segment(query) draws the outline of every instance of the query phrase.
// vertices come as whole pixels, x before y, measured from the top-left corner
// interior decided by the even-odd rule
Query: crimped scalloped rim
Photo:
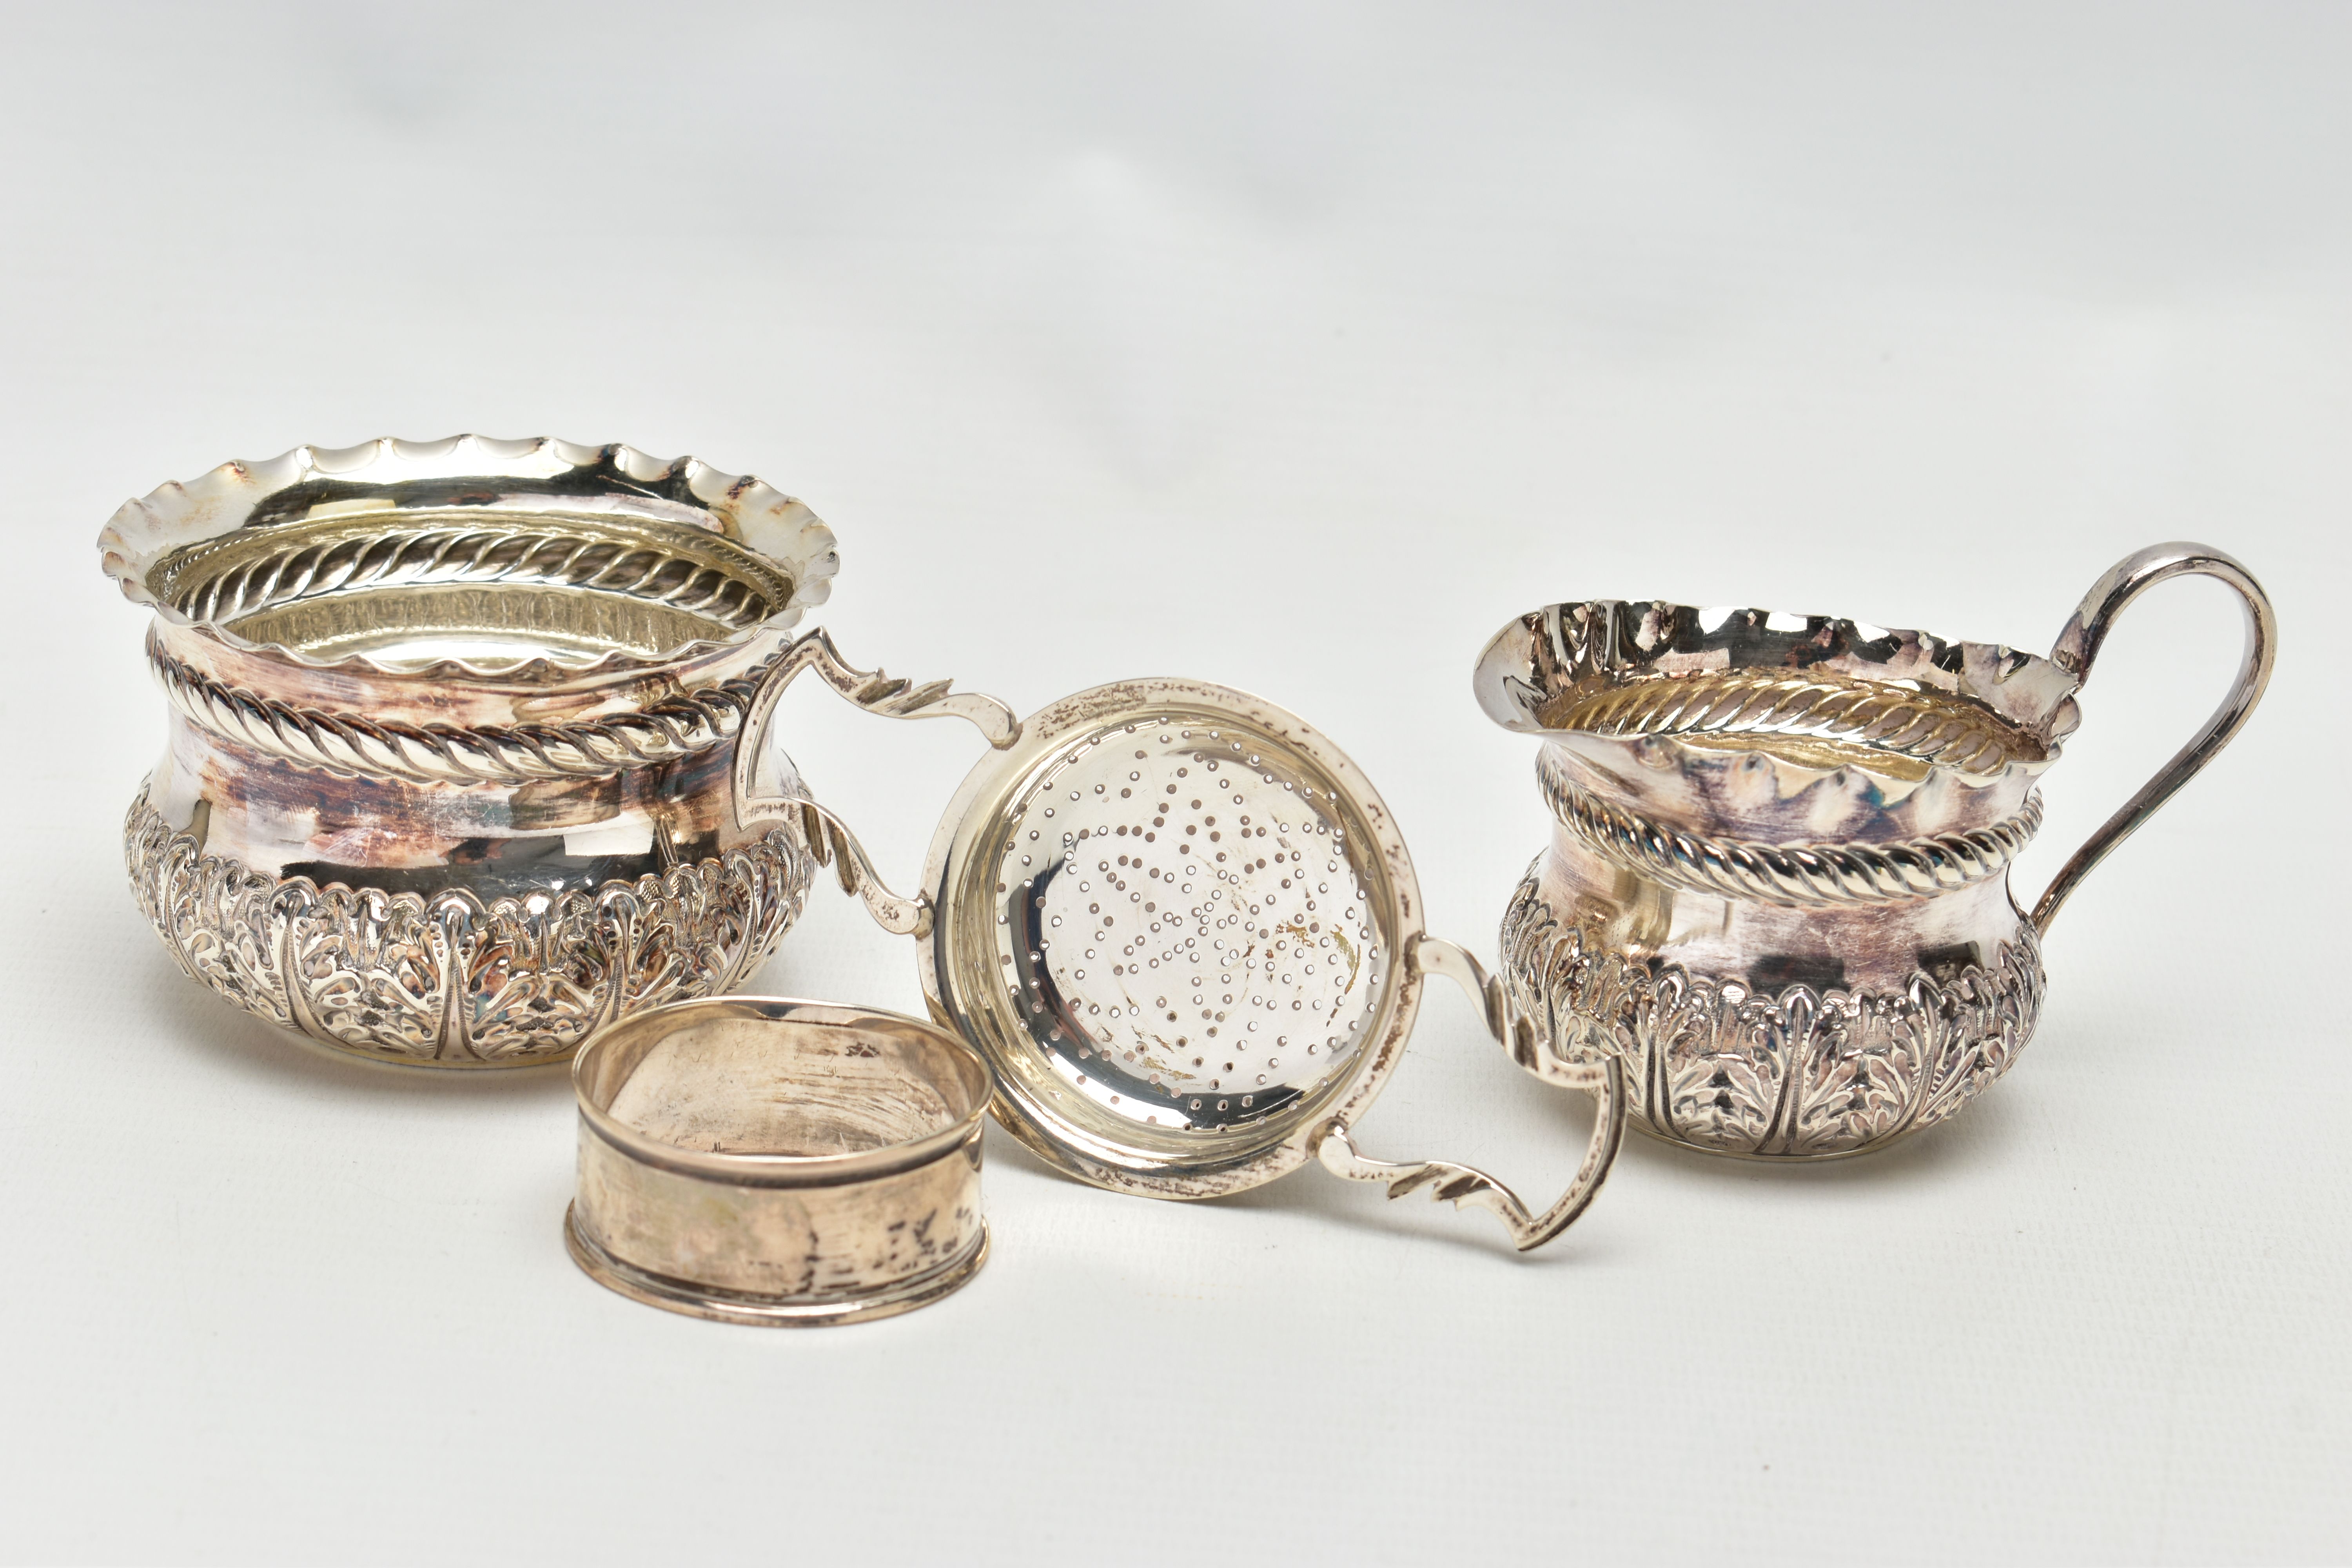
[[[807,608],[825,602],[839,564],[835,537],[803,503],[753,477],[725,472],[690,457],[664,460],[618,442],[593,447],[545,437],[509,440],[463,434],[425,443],[388,437],[338,449],[302,445],[267,461],[232,460],[188,482],[169,482],[118,509],[98,537],[103,568],[129,598],[168,624],[188,627],[241,652],[256,653],[308,668],[404,679],[462,677],[579,679],[676,664],[793,626]],[[512,662],[443,659],[428,666],[386,665],[362,652],[321,660],[278,643],[255,643],[218,623],[189,617],[149,592],[147,575],[177,550],[234,531],[266,498],[314,478],[407,479],[478,477],[528,480],[608,464],[629,480],[649,486],[682,480],[693,500],[716,521],[711,531],[776,563],[795,584],[792,599],[761,623],[722,638],[698,638],[650,656],[617,649],[584,665],[540,658]]]
[[[1827,633],[1854,643],[1897,641],[1916,650],[1918,663],[1938,668],[1945,654],[1958,652],[1965,666],[1972,654],[1990,661],[1996,683],[2046,671],[2065,686],[2048,704],[2042,729],[1989,708],[2000,721],[2037,734],[2044,749],[2041,758],[2008,760],[2000,770],[1972,771],[1948,763],[1930,763],[1926,780],[1906,780],[1861,762],[1825,771],[1796,764],[1760,750],[1755,752],[1782,778],[1801,786],[1843,775],[1905,796],[1940,775],[1977,789],[2036,777],[2060,760],[2063,741],[2080,722],[2073,694],[2080,684],[2051,659],[2007,646],[1946,638],[1913,628],[1890,628],[1844,617],[1790,614],[1750,606],[1701,606],[1664,600],[1565,600],[1514,620],[1491,640],[1473,675],[1482,706],[1503,728],[1585,748],[1634,754],[1640,749],[1663,746],[1685,764],[1720,759],[1720,752],[1685,746],[1673,734],[1615,736],[1588,731],[1551,729],[1532,721],[1532,714],[1506,716],[1488,699],[1488,660],[1497,647],[1531,618],[1574,607],[1639,605],[1693,615],[1708,636],[1735,620],[1744,619],[1809,638]],[[1934,683],[1946,696],[1982,704],[1981,696]],[[1917,679],[1917,675],[1888,675],[1887,679]]]

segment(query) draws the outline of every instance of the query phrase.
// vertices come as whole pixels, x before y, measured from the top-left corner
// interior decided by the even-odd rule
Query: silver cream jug
[[[1485,649],[1475,678],[1481,706],[1505,728],[1542,739],[1538,784],[1554,820],[1553,840],[1515,892],[1502,925],[1507,988],[1553,1051],[1569,1061],[1615,1059],[1624,1067],[1634,1124],[1667,1142],[1710,1152],[1769,1159],[1828,1159],[1876,1150],[1950,1117],[2005,1070],[2033,1033],[2045,991],[2041,939],[2083,878],[2235,735],[2262,695],[2275,654],[2275,618],[2261,585],[2232,558],[2200,544],[2170,543],[2136,552],[2098,580],[2045,658],[1829,617],[1606,600],[1555,605],[1512,622]],[[2008,868],[2042,821],[2039,781],[2080,721],[2076,699],[2115,616],[2149,586],[2188,573],[2216,576],[2238,592],[2247,615],[2246,651],[2228,698],[2188,744],[2081,847],[2030,907],[2013,898]]]

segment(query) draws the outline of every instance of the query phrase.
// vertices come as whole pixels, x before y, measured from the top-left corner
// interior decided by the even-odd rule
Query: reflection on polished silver
[[[1905,901],[1961,888],[2000,875],[2038,829],[2042,813],[2038,793],[2028,796],[2018,813],[1978,829],[1882,844],[1761,844],[1689,834],[1625,808],[1580,784],[1547,756],[1538,760],[1538,786],[1555,818],[1605,858],[1637,869],[1654,882],[1696,892],[1796,907]]]
[[[792,825],[818,863],[835,865],[843,891],[861,899],[877,922],[892,934],[923,936],[930,932],[931,910],[928,900],[899,898],[884,884],[860,845],[845,826],[788,779],[779,783],[762,777],[763,736],[772,724],[776,705],[801,670],[812,668],[833,691],[867,711],[888,718],[959,717],[974,725],[996,750],[1010,747],[1020,735],[1020,725],[1006,705],[982,694],[951,692],[948,680],[919,686],[883,674],[850,668],[821,627],[794,646],[764,678],[749,708],[745,726],[754,743],[738,751],[732,784],[738,820],[747,825],[780,819]]]
[[[2034,1030],[2044,991],[2041,942],[2056,910],[2089,869],[2228,742],[2259,701],[2275,655],[2275,619],[2263,590],[2237,562],[2200,545],[2168,544],[2137,552],[2105,574],[2067,625],[2051,658],[1826,617],[1615,601],[1555,605],[1507,626],[1481,657],[1475,682],[1482,705],[1503,726],[1544,739],[1538,783],[1557,823],[1551,846],[1515,892],[1502,925],[1507,988],[1560,1060],[1623,1064],[1638,1124],[1665,1140],[1709,1152],[1753,1157],[1827,1159],[1876,1149],[1949,1117],[2006,1069]],[[2010,895],[2007,869],[2042,820],[2036,784],[2080,720],[2075,699],[2113,617],[2148,586],[2186,573],[2216,576],[2238,592],[2247,616],[2247,645],[2231,693],[2186,747],[2066,863],[2029,917]]]
[[[1385,1184],[1392,1199],[1428,1186],[1436,1199],[1486,1207],[1500,1218],[1521,1250],[1538,1246],[1573,1223],[1594,1198],[1622,1137],[1623,1107],[1622,1070],[1614,1061],[1568,1061],[1545,1049],[1530,1023],[1514,1007],[1500,979],[1489,977],[1473,955],[1453,943],[1423,936],[1412,951],[1412,967],[1423,973],[1442,973],[1457,982],[1484,1007],[1490,1033],[1504,1045],[1514,1061],[1544,1081],[1602,1098],[1601,1110],[1580,1168],[1557,1203],[1540,1215],[1530,1215],[1514,1192],[1476,1169],[1444,1162],[1393,1163],[1367,1159],[1356,1151],[1344,1124],[1334,1121],[1324,1129],[1315,1152],[1323,1167],[1342,1178]]]
[[[891,894],[839,820],[801,799],[773,799],[746,781],[738,797],[748,818],[788,817],[839,863],[843,881],[887,929],[914,936],[932,1014],[974,1045],[990,1065],[999,1121],[1054,1168],[1106,1188],[1160,1197],[1202,1198],[1254,1188],[1317,1158],[1338,1174],[1493,1209],[1522,1249],[1549,1241],[1581,1213],[1601,1184],[1622,1131],[1622,1073],[1617,1065],[1556,1062],[1466,953],[1425,935],[1411,861],[1381,799],[1346,755],[1286,711],[1223,686],[1166,679],[1117,683],[1068,697],[1015,725],[1002,706],[969,699],[961,708],[997,748],[973,769],[944,816],[916,897]],[[1357,1153],[1349,1132],[1402,1058],[1429,973],[1465,983],[1515,1060],[1545,1080],[1594,1095],[1600,1105],[1582,1167],[1561,1200],[1538,1214],[1484,1173],[1445,1163],[1384,1164]],[[743,731],[753,752],[785,676],[767,686]]]
[[[100,536],[106,571],[152,616],[148,657],[171,702],[165,752],[125,823],[125,857],[142,907],[182,965],[220,994],[264,1018],[361,1056],[440,1066],[509,1066],[562,1058],[592,1031],[638,1008],[742,983],[799,911],[812,864],[790,825],[744,825],[731,810],[737,739],[757,687],[787,658],[792,626],[826,594],[837,565],[832,533],[800,503],[754,479],[612,446],[457,437],[433,443],[382,441],[337,451],[301,447],[267,463],[236,463],[124,505]],[[774,792],[800,790],[787,759],[761,758]]]
[[[301,707],[217,682],[149,643],[150,667],[178,712],[211,733],[288,762],[345,777],[376,774],[418,784],[522,784],[543,779],[605,777],[622,769],[691,756],[733,739],[760,672],[635,710],[565,721],[476,729],[394,721]]]
[[[365,1058],[438,1067],[505,1067],[554,1059],[613,1020],[673,999],[730,991],[751,978],[803,906],[810,879],[809,856],[781,828],[692,864],[548,896],[485,899],[463,886],[423,895],[271,876],[204,851],[197,836],[173,828],[140,793],[124,824],[125,858],[139,905],[185,973],[256,1016]]]
[[[940,1299],[965,1284],[982,1265],[988,1247],[980,1189],[988,1073],[968,1047],[935,1026],[892,1013],[776,998],[735,996],[700,999],[651,1009],[596,1036],[576,1057],[572,1074],[579,1111],[577,1194],[565,1219],[566,1242],[578,1266],[607,1288],[646,1303],[707,1319],[762,1325],[819,1326],[893,1315]]]

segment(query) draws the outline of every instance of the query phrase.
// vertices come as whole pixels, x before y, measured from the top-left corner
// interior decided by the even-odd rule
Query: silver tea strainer
[[[974,1046],[991,1069],[995,1116],[1055,1169],[1102,1187],[1165,1198],[1204,1198],[1259,1186],[1315,1158],[1337,1175],[1492,1209],[1522,1250],[1542,1245],[1570,1225],[1596,1194],[1621,1141],[1625,1102],[1617,1063],[1568,1064],[1549,1053],[1469,952],[1423,930],[1419,889],[1406,847],[1379,795],[1339,749],[1286,710],[1230,688],[1168,678],[1115,683],[1069,696],[1021,721],[995,700],[849,669],[820,630],[793,646],[747,712],[734,799],[745,823],[787,821],[887,930],[918,939],[920,977],[934,1016]],[[1544,1081],[1594,1095],[1600,1109],[1582,1163],[1565,1194],[1538,1214],[1487,1173],[1447,1162],[1384,1163],[1358,1152],[1349,1131],[1398,1064],[1431,973],[1447,974],[1469,990],[1512,1058]],[[940,823],[916,898],[891,893],[848,828],[826,808],[759,776],[775,703],[795,674],[808,668],[860,707],[895,718],[958,714],[977,725],[994,748],[968,775]]]

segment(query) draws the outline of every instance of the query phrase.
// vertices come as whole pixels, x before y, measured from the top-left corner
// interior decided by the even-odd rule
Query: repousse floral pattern
[[[785,827],[718,857],[586,891],[487,901],[461,888],[422,896],[278,878],[202,850],[192,835],[173,829],[141,791],[124,823],[125,862],[142,910],[186,973],[256,1016],[349,1050],[392,1060],[457,1067],[520,1065],[567,1057],[597,1027],[659,1003],[730,991],[751,977],[799,913],[811,882],[811,857]]]
[[[1541,894],[1541,857],[1513,895],[1501,929],[1507,987],[1558,1053],[1573,1060],[1613,1054],[1624,1063],[1634,1116],[1666,1140],[1720,1153],[1805,1158],[1861,1152],[1948,1118],[2004,1071],[2034,1028],[2046,979],[2030,923],[1990,963],[1937,978],[1916,971],[1893,991],[1819,991],[1804,984],[1763,990],[1737,977],[1699,975],[1684,965],[1612,949],[1591,927],[1561,922]]]

